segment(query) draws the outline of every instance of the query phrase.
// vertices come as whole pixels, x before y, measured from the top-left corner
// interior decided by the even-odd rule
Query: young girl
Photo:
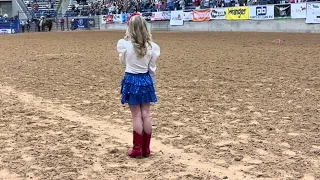
[[[132,157],[141,158],[142,156],[147,157],[150,155],[150,143],[152,131],[150,113],[150,103],[154,103],[157,102],[154,85],[155,81],[156,61],[160,54],[160,47],[152,41],[152,37],[146,21],[143,17],[138,14],[133,14],[135,15],[129,18],[128,27],[124,39],[120,39],[117,45],[117,49],[119,53],[119,58],[122,64],[126,66],[125,74],[121,84],[121,93],[122,97],[121,102],[123,104],[128,104],[131,111],[133,122],[133,146],[132,150],[128,152],[128,156]]]

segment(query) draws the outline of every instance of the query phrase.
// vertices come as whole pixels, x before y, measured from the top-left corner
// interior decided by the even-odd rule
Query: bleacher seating
[[[45,15],[49,14],[52,16],[50,17],[55,17],[57,13],[56,12],[59,7],[60,3],[60,0],[24,0],[24,4],[27,6],[28,10],[33,13],[35,17],[45,16]]]
[[[88,16],[89,15],[103,15],[111,13],[116,14],[120,13],[121,9],[116,9],[121,6],[127,6],[124,8],[126,12],[131,13],[136,10],[136,5],[134,0],[88,0],[88,2],[81,0],[71,0],[67,10],[67,14],[80,15]],[[148,3],[148,0],[142,0],[138,11],[145,13],[154,12],[159,10],[162,11],[175,10],[173,9],[179,10],[190,11],[196,9],[196,6],[201,9],[210,8],[214,8],[225,7],[226,5],[223,0],[164,0],[160,0],[163,2],[160,9],[156,9],[158,8],[157,0],[155,3]],[[282,2],[283,3],[288,3],[290,0],[230,0],[231,2],[227,5],[232,6],[257,5],[273,4]],[[112,8],[113,4],[119,5],[115,7],[115,12]],[[314,1],[312,0],[300,0],[303,1]],[[171,7],[168,6],[171,4]]]
[[[85,15],[83,16],[92,15],[105,15],[110,13],[115,14],[119,14],[121,13],[120,6],[127,6],[121,9],[129,13],[136,11],[137,5],[133,2],[137,2],[133,0],[89,0],[85,3],[84,4],[82,0],[71,0],[66,13],[67,14]],[[155,3],[148,3],[148,0],[144,1],[145,0],[142,0],[142,2],[138,11],[143,12],[141,13],[156,12],[157,10],[157,4]],[[184,10],[188,11],[191,10],[196,9],[194,5],[193,0],[184,0]],[[162,0],[163,4],[159,10],[164,11],[168,11],[169,9],[168,5],[167,0]],[[174,7],[180,8],[180,0],[173,0],[174,2]],[[113,8],[112,7],[114,4],[119,5]],[[210,0],[211,3],[214,0]]]

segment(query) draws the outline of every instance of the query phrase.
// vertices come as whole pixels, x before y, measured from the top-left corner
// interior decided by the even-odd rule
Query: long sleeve
[[[124,39],[120,39],[117,44],[117,50],[119,54],[119,59],[120,63],[125,65],[126,64],[125,59],[127,57],[125,57],[127,49],[126,48],[126,43],[127,43]]]
[[[152,79],[154,84],[156,83],[156,71],[157,67],[156,65],[156,61],[160,55],[160,48],[157,44],[153,43],[152,44],[152,55],[149,65],[149,73]]]

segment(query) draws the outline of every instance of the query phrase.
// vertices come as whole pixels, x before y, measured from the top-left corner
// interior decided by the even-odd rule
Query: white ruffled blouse
[[[119,59],[122,64],[126,66],[125,72],[136,74],[141,73],[145,73],[149,72],[150,76],[151,76],[154,83],[155,83],[156,69],[156,61],[157,59],[160,55],[160,47],[156,44],[152,42],[151,45],[153,46],[147,48],[147,54],[142,58],[138,58],[134,50],[133,44],[130,40],[120,39],[117,44],[117,50],[119,54]]]

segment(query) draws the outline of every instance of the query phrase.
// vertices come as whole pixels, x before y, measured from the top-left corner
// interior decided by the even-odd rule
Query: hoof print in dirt
[[[236,157],[233,159],[236,161],[241,161],[244,157],[240,155]]]
[[[119,150],[117,149],[113,149],[108,152],[111,154],[115,154],[119,152]]]

